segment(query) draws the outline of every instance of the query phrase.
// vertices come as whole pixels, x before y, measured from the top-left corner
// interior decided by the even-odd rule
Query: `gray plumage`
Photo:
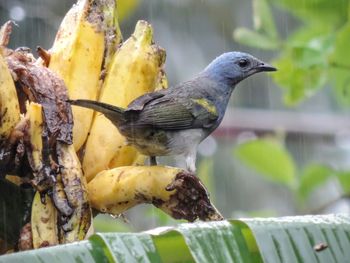
[[[186,159],[187,170],[195,172],[196,146],[217,128],[223,119],[231,94],[236,84],[254,73],[265,71],[275,71],[275,68],[259,60],[248,54],[239,52],[229,52],[221,55],[212,62],[200,73],[194,78],[170,88],[141,96],[130,103],[126,109],[99,102],[87,100],[70,100],[71,104],[93,109],[102,113],[112,122],[127,139],[129,143],[133,145],[142,153],[152,157],[170,155],[184,155]]]

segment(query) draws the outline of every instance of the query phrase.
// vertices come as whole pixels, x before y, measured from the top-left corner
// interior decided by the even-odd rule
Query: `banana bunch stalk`
[[[99,101],[122,107],[126,107],[132,100],[145,93],[153,91],[157,85],[162,67],[165,60],[165,53],[163,49],[153,44],[153,31],[151,25],[144,21],[139,21],[132,36],[124,42],[114,55],[112,59],[105,78],[99,98]],[[98,113],[94,119],[86,145],[85,154],[83,161],[83,168],[88,182],[100,171],[110,168],[127,165],[131,165],[139,160],[144,161],[133,147],[126,145],[126,140],[106,117]]]
[[[58,74],[64,81],[68,89],[70,99],[82,98],[87,99],[96,100],[100,89],[100,83],[101,71],[104,67],[104,57],[105,53],[112,56],[117,46],[121,40],[121,36],[116,16],[116,5],[114,0],[80,0],[68,12],[62,22],[59,29],[53,46],[50,50],[49,68]],[[86,140],[92,122],[93,114],[91,110],[75,107],[73,110],[74,121],[73,136],[75,149],[79,150]],[[105,64],[110,62],[105,59]]]
[[[89,196],[92,207],[102,212],[115,215],[119,215],[134,206],[141,203],[151,203],[176,219],[185,219],[192,222],[198,218],[202,220],[222,220],[223,218],[213,205],[210,202],[207,192],[205,188],[196,176],[178,168],[161,166],[125,166],[100,172],[94,179],[88,183],[88,188]]]

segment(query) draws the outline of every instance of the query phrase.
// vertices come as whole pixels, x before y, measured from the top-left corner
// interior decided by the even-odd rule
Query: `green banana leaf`
[[[327,263],[338,262],[350,262],[350,215],[326,215],[324,216],[308,216],[273,218],[262,218],[231,220],[216,222],[201,222],[189,224],[181,224],[175,227],[164,227],[141,233],[117,233],[95,234],[88,240],[60,246],[45,248],[6,255],[0,257],[0,262],[48,262],[52,263],[61,262],[172,262],[250,262],[254,263],[265,262],[271,263],[278,262],[309,262],[323,262]]]

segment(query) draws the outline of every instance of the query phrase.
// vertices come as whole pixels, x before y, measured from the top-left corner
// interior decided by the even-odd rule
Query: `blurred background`
[[[233,94],[224,121],[215,133],[199,146],[198,175],[207,187],[215,204],[225,217],[276,216],[305,214],[350,213],[350,120],[349,116],[350,94],[350,26],[348,14],[350,9],[349,0],[251,0],[247,1],[225,0],[118,0],[120,24],[124,39],[129,37],[137,21],[141,19],[149,21],[154,26],[155,42],[167,50],[166,70],[170,85],[189,79],[204,68],[208,63],[223,52],[237,50],[247,52],[276,66],[279,71],[272,74],[258,74],[239,84]],[[0,23],[11,19],[17,23],[11,38],[10,47],[26,46],[34,49],[39,45],[49,50],[61,20],[75,1],[69,0],[0,0]],[[140,231],[163,225],[179,223],[151,206],[143,205],[132,209],[119,219],[103,214],[94,219],[97,231]],[[167,159],[162,162],[174,163]]]

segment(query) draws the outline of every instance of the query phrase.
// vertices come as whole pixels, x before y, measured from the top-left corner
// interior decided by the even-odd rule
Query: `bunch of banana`
[[[153,44],[153,31],[151,25],[144,21],[139,21],[136,25],[135,30],[132,36],[124,42],[114,55],[112,59],[105,78],[99,98],[99,101],[122,107],[126,107],[132,100],[145,93],[153,91],[157,85],[158,80],[164,82],[163,74],[160,73],[165,60],[165,51],[158,46]],[[138,161],[144,161],[133,147],[126,145],[126,140],[119,132],[115,126],[103,115],[97,114],[94,119],[86,145],[83,163],[83,169],[88,182],[99,172],[106,169],[120,166],[131,165]]]
[[[104,59],[105,54],[112,56],[121,40],[121,36],[116,15],[116,7],[115,0],[78,0],[77,4],[70,9],[63,20],[58,31],[53,46],[50,50],[49,68],[58,74],[64,81],[68,89],[69,98],[73,99],[82,98],[96,100],[100,89],[100,83],[101,71],[109,61]],[[79,150],[86,140],[91,124],[93,116],[93,111],[77,107],[73,107],[74,123],[73,134],[75,150]]]
[[[223,218],[213,205],[210,202],[207,191],[197,177],[179,168],[160,166],[125,166],[101,172],[88,183],[89,198],[92,206],[102,212],[115,215],[119,215],[134,206],[141,203],[151,203],[176,219],[185,219],[192,222],[198,218],[202,220],[222,220]]]
[[[26,50],[13,51],[7,49],[6,61],[16,84],[17,89],[14,98],[21,106],[27,117],[22,118],[24,123],[23,128],[26,161],[23,163],[22,176],[33,177],[30,181],[43,198],[41,206],[38,199],[34,199],[31,219],[33,246],[37,247],[61,243],[73,242],[84,238],[91,224],[91,211],[87,197],[86,182],[77,156],[72,143],[72,115],[70,105],[66,102],[68,98],[63,80],[59,79],[52,71],[44,67]],[[14,129],[11,134],[16,130],[21,121]],[[46,201],[50,196],[53,201]]]
[[[26,222],[25,233],[31,230],[32,246],[35,248],[86,239],[92,216],[90,205],[100,212],[118,215],[139,203],[152,203],[173,217],[192,221],[198,218],[202,220],[221,220],[222,216],[210,202],[207,191],[196,176],[178,168],[158,166],[141,166],[145,158],[129,145],[113,124],[101,114],[95,114],[90,110],[79,107],[71,108],[67,102],[68,94],[70,99],[91,99],[126,108],[131,101],[147,92],[167,88],[168,84],[165,72],[162,68],[165,60],[165,51],[153,43],[153,31],[151,25],[144,21],[139,21],[132,36],[120,45],[121,37],[117,17],[115,0],[78,0],[65,17],[59,29],[53,46],[48,52],[39,48],[40,59],[36,59],[28,50],[13,50],[6,48],[11,30],[11,26],[8,22],[0,31],[0,155],[5,157],[0,159],[0,175],[5,175],[11,171],[16,171],[23,181],[31,183],[36,192],[32,205],[30,223]],[[12,169],[14,163],[19,166],[20,170]],[[82,161],[82,166],[77,155],[78,150]]]

